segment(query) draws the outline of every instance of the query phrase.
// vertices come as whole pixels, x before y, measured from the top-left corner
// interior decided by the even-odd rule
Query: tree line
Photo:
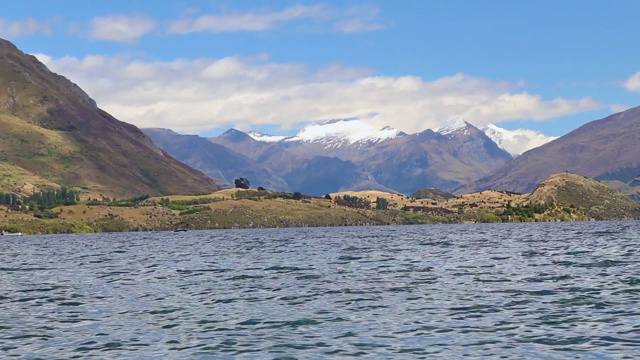
[[[30,209],[40,208],[41,209],[51,208],[60,205],[76,205],[80,199],[80,192],[66,187],[62,187],[59,189],[53,189],[37,192],[27,197],[22,197],[12,193],[4,193],[0,192],[0,204],[13,206],[28,205]]]

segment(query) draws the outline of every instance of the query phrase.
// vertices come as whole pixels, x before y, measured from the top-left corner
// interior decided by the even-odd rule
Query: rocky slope
[[[554,173],[567,172],[580,174],[603,182],[628,194],[638,194],[640,190],[640,106],[586,124],[562,137],[527,152],[503,165],[492,174],[455,190],[460,193],[490,189],[501,189],[519,192],[532,192],[538,183]]]
[[[263,187],[279,191],[284,191],[289,189],[288,185],[283,179],[261,163],[246,156],[239,154],[224,146],[208,141],[204,138],[194,135],[182,135],[166,129],[144,129],[143,131],[158,145],[180,161],[200,170],[212,178],[218,179],[231,186],[235,179],[242,177],[250,179],[252,187]]]
[[[217,188],[213,180],[201,173],[177,161],[159,148],[135,126],[119,121],[97,107],[95,102],[77,86],[62,76],[52,73],[34,57],[23,53],[8,41],[0,40],[0,165],[9,172],[0,184],[2,190],[17,193],[27,194],[42,187],[63,185],[82,188],[85,192],[119,197],[212,191]]]
[[[355,120],[337,120],[308,126],[294,137],[277,138],[261,134],[250,135],[234,129],[209,140],[253,159],[272,170],[286,180],[293,192],[303,188],[311,194],[320,194],[326,191],[333,192],[345,189],[358,190],[367,186],[371,189],[389,190],[409,194],[420,188],[436,187],[448,190],[467,182],[485,176],[511,158],[510,154],[499,147],[480,130],[465,122],[460,126],[435,132],[431,130],[409,135],[390,128],[376,129]],[[337,166],[341,162],[347,162],[348,166]],[[328,174],[333,174],[334,178],[328,179]],[[317,177],[323,177],[326,181],[322,182]],[[320,183],[332,184],[320,187]],[[341,171],[335,172],[338,167]]]

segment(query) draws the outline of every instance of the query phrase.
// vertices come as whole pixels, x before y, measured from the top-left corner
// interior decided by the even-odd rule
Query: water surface
[[[271,359],[282,358],[448,358],[631,359],[640,357],[640,227],[638,222],[600,222],[592,223],[453,225],[238,230],[9,237],[0,239],[0,358],[79,358]]]

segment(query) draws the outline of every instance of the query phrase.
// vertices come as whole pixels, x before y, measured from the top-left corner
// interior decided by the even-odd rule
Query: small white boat
[[[19,232],[17,233],[11,233],[4,230],[0,230],[0,236],[22,236],[23,234]]]

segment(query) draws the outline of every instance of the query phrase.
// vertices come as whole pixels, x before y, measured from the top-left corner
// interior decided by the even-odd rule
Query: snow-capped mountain
[[[264,142],[273,143],[278,142],[287,138],[286,136],[282,136],[270,135],[266,134],[256,131],[251,131],[247,132],[247,136],[248,135],[255,140]]]
[[[556,139],[556,137],[547,136],[541,133],[531,130],[522,129],[512,130],[501,128],[493,124],[488,124],[480,129],[499,146],[513,155],[518,155]]]
[[[247,158],[241,164],[260,164],[252,167],[235,166],[226,161],[220,164],[229,165],[227,173],[242,176],[250,170],[267,169],[255,181],[273,188],[284,182],[290,191],[304,191],[315,196],[346,189],[384,189],[406,194],[411,194],[422,187],[434,187],[449,190],[489,174],[513,157],[497,145],[483,132],[471,124],[463,121],[455,121],[440,128],[438,134],[429,128],[418,133],[408,134],[394,128],[372,126],[365,121],[340,119],[323,122],[310,123],[295,135],[287,137],[273,136],[255,132],[247,133],[231,128],[219,136],[206,139]],[[218,156],[204,162],[195,161],[194,166],[223,167],[217,164]],[[193,161],[198,157],[186,154],[185,161]]]
[[[324,144],[326,148],[335,147],[339,147],[347,145],[352,145],[375,144],[387,140],[405,136],[407,135],[403,132],[388,126],[379,129],[360,120],[354,120],[339,119],[318,123],[314,123],[306,126],[297,134],[281,141],[290,142],[319,143]]]
[[[461,119],[455,119],[455,120],[448,122],[434,130],[441,135],[447,135],[451,136],[454,132],[455,133],[459,131],[463,131],[465,135],[469,135],[468,127],[470,124],[465,121]]]

